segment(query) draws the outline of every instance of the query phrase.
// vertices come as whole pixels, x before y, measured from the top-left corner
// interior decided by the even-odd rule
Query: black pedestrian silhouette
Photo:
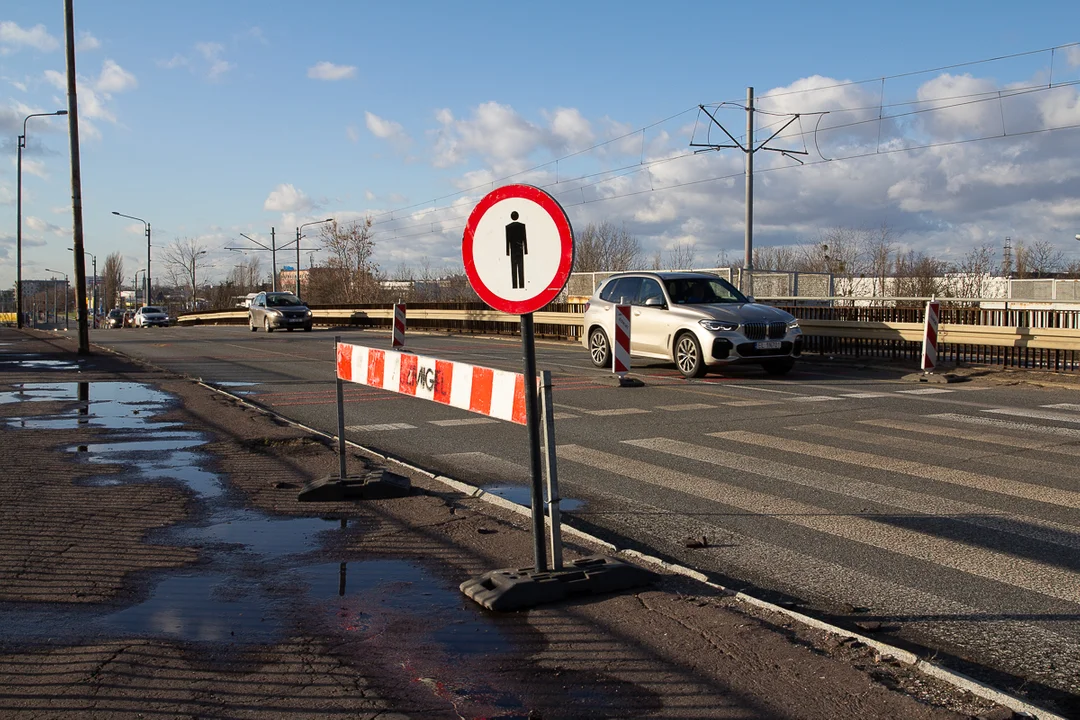
[[[516,210],[510,214],[512,222],[506,225],[506,254],[510,257],[512,284],[513,289],[524,288],[525,283],[524,274],[524,255],[528,254],[527,246],[526,227],[524,223],[518,222],[519,214]]]

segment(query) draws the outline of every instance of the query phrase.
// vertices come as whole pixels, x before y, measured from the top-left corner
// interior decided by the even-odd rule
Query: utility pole
[[[243,233],[239,233],[241,236],[255,244],[262,250],[270,251],[272,255],[272,290],[277,293],[277,278],[276,255],[277,248],[276,243],[275,228],[271,227],[271,244],[268,246],[261,242],[250,237]],[[233,247],[227,246],[223,249],[237,251],[246,251],[254,249],[249,247]]]
[[[80,157],[78,110],[76,89],[75,34],[73,16],[73,0],[64,0],[65,20],[67,87],[69,124],[73,220],[73,240],[77,297],[79,346],[78,355],[90,355],[86,295],[85,260],[84,251]]]
[[[746,115],[746,125],[745,144],[738,141],[703,104],[698,106],[731,142],[722,144],[690,142],[690,146],[701,149],[694,152],[716,151],[727,148],[739,149],[745,153],[745,220],[744,263],[743,267],[745,280],[740,288],[745,293],[752,295],[753,246],[753,191],[754,155],[761,150],[776,152],[802,163],[795,155],[809,155],[807,150],[791,150],[768,147],[769,143],[800,118],[802,114],[793,114],[788,121],[764,141],[755,146],[754,133],[754,87],[747,87],[745,111]]]

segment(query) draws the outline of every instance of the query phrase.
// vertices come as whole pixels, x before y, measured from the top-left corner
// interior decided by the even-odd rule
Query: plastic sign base
[[[333,502],[351,500],[372,500],[405,497],[411,493],[411,484],[408,478],[383,470],[377,470],[362,476],[350,476],[343,478],[332,476],[311,481],[305,484],[297,499],[302,502]]]
[[[610,593],[651,584],[660,578],[657,574],[617,559],[600,556],[591,556],[571,562],[559,570],[537,572],[533,568],[492,570],[461,584],[460,589],[468,597],[487,609],[495,611],[509,611],[530,608],[541,604],[554,602],[577,596]]]

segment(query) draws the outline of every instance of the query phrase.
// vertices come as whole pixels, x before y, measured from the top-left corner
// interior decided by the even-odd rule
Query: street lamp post
[[[31,117],[54,116],[62,116],[67,115],[67,111],[59,110],[52,113],[36,113],[25,116],[23,123],[23,133],[18,137],[17,146],[17,261],[16,302],[17,328],[24,327],[22,304],[22,268],[21,195],[21,183],[22,151],[26,144],[26,123]]]
[[[93,327],[97,327],[99,309],[98,304],[98,287],[96,260],[96,255],[84,250],[84,254],[91,254],[94,277],[92,294],[93,318]],[[68,250],[73,251],[73,248],[67,248]]]
[[[297,227],[295,243],[296,245],[296,262],[295,295],[299,298],[301,294],[300,267],[301,263],[300,248],[300,241],[302,237],[301,230],[305,227],[333,222],[333,218],[328,218],[324,220],[305,223]]]
[[[191,261],[191,274],[193,290],[192,291],[192,310],[193,312],[197,310],[196,301],[197,297],[196,272],[196,259],[198,256],[207,254],[207,251],[203,250],[193,254]]]
[[[120,213],[112,210],[112,214],[122,217],[139,221],[144,224],[147,241],[147,267],[145,270],[145,280],[146,288],[144,300],[146,305],[150,305],[151,289],[151,275],[150,271],[151,255],[151,227],[150,223],[140,218]]]
[[[64,276],[65,290],[65,301],[64,305],[65,313],[65,329],[70,329],[70,319],[68,303],[69,288],[69,277],[67,273],[46,268],[46,271],[58,274]],[[53,286],[54,298],[54,310],[53,308],[54,324],[56,321],[56,296],[55,279]]]
[[[239,233],[240,236],[259,246],[259,249],[270,251],[272,255],[272,291],[277,292],[277,278],[276,255],[277,248],[276,241],[275,228],[271,227],[271,244],[268,246],[261,242],[243,233]],[[226,246],[225,250],[243,251],[252,250],[252,248],[246,247],[234,247]]]

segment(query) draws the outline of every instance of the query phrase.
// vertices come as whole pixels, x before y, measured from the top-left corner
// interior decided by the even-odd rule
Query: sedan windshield
[[[664,281],[669,296],[673,304],[745,303],[749,301],[736,288],[726,281],[720,278],[692,277],[688,278],[671,278]]]
[[[266,295],[266,305],[270,307],[302,306],[303,302],[297,297],[291,294],[286,294],[282,295]]]
[[[155,307],[147,306],[142,309],[143,314],[164,314],[164,312],[161,308]]]

